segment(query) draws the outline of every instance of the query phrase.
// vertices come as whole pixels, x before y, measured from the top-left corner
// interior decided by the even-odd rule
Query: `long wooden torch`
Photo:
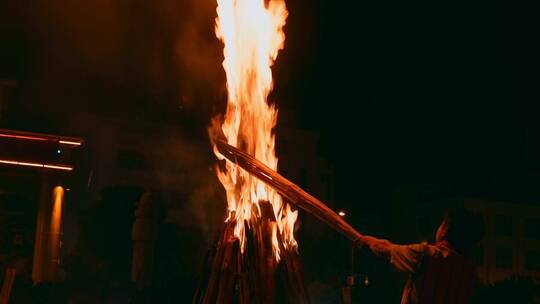
[[[262,181],[272,187],[291,203],[297,207],[302,209],[325,223],[338,232],[343,234],[355,242],[361,239],[362,235],[331,209],[327,207],[324,203],[303,190],[298,186],[282,176],[252,156],[220,140],[216,140],[215,144],[219,152],[225,157]]]

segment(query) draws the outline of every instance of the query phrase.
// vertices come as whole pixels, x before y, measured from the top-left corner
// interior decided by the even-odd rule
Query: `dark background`
[[[401,1],[289,1],[286,49],[281,52],[275,67],[276,90],[272,97],[284,111],[295,113],[300,125],[322,133],[321,150],[335,166],[337,174],[337,199],[346,205],[359,200],[356,185],[362,185],[362,204],[368,207],[386,202],[390,189],[402,182],[448,183],[455,193],[500,199],[537,200],[539,130],[536,118],[538,51],[536,40],[538,22],[533,9],[525,4],[487,1],[451,1],[405,3]],[[224,100],[224,76],[220,65],[222,48],[213,33],[214,1],[161,1],[148,3],[141,1],[99,1],[83,4],[73,0],[52,4],[47,1],[19,2],[4,0],[0,7],[0,77],[18,80],[18,116],[10,125],[16,128],[47,132],[68,129],[57,118],[71,111],[86,111],[104,115],[179,120],[193,136],[206,136],[206,127]]]
[[[531,8],[515,3],[479,1],[421,1],[412,3],[399,1],[355,1],[354,4],[315,2],[303,5],[313,7],[313,48],[303,50],[312,56],[305,73],[298,77],[301,89],[292,86],[302,122],[323,133],[324,150],[336,166],[338,200],[355,201],[361,196],[371,202],[364,205],[385,205],[390,188],[397,183],[447,183],[455,194],[505,200],[529,201],[538,199],[537,182],[539,133],[535,110],[538,94],[534,84],[537,77],[538,60],[535,54],[539,52],[533,37],[539,26]],[[302,44],[295,46],[294,36],[287,41],[292,50],[302,48]],[[293,4],[290,27],[295,27]],[[361,184],[362,194],[356,193]]]
[[[336,171],[336,204],[352,213],[375,212],[388,219],[394,189],[403,184],[444,184],[445,195],[520,202],[539,202],[540,128],[537,122],[538,82],[538,20],[535,9],[524,3],[495,1],[321,1],[291,0],[286,3],[290,13],[286,28],[286,45],[275,65],[275,89],[271,98],[283,112],[296,116],[298,125],[321,133],[320,153],[331,161]],[[72,121],[61,118],[74,112],[87,112],[99,116],[179,123],[187,137],[205,139],[210,119],[223,108],[225,97],[225,77],[221,66],[222,46],[214,36],[215,1],[131,0],[82,2],[77,0],[54,2],[39,0],[28,2],[1,0],[0,5],[0,78],[17,80],[16,103],[11,105],[7,127],[38,132],[69,133]],[[349,243],[339,241],[339,253],[346,257]],[[327,265],[324,271],[331,272],[332,265]],[[339,267],[347,267],[343,260]]]

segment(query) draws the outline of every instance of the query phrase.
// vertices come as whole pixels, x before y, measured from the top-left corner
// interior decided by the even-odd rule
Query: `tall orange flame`
[[[275,139],[272,132],[277,120],[277,109],[266,102],[273,85],[271,68],[280,50],[284,47],[285,36],[283,29],[288,14],[284,0],[217,0],[216,36],[224,42],[224,57],[223,66],[227,76],[228,104],[224,119],[214,119],[213,131],[221,130],[230,144],[254,156],[272,169],[277,170],[278,159],[275,154]],[[227,220],[236,219],[235,234],[240,240],[242,251],[245,243],[245,223],[249,223],[252,216],[260,216],[259,201],[268,201],[272,204],[278,229],[273,229],[272,237],[275,256],[279,261],[279,247],[277,233],[281,234],[285,248],[297,248],[292,230],[298,214],[287,204],[283,203],[282,199],[276,191],[255,178],[232,162],[226,161],[226,171],[218,171],[218,176],[226,191],[227,195],[229,214]],[[225,158],[214,147],[214,152],[220,160]]]

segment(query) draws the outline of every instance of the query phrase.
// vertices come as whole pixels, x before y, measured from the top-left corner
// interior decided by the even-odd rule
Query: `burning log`
[[[232,162],[227,162],[222,170],[215,171],[226,192],[228,207],[228,215],[223,233],[208,261],[206,268],[208,272],[197,292],[193,303],[309,303],[296,250],[297,244],[293,234],[297,214],[290,205],[284,202],[278,192]],[[227,80],[228,101],[224,116],[215,118],[210,129],[211,139],[222,135],[228,142],[255,156],[270,168],[277,169],[277,158],[274,151],[275,141],[272,131],[277,121],[277,109],[266,101],[273,84],[271,68],[279,51],[284,47],[285,35],[283,31],[288,13],[284,0],[251,1],[217,0],[216,36],[224,43],[224,67]],[[222,159],[218,147],[214,147],[215,154]]]
[[[291,203],[297,207],[302,209],[325,223],[338,232],[343,234],[355,242],[360,239],[362,235],[322,202],[308,193],[261,162],[250,155],[222,141],[217,140],[215,144],[220,153],[225,157],[276,190]]]
[[[286,249],[281,244],[281,261],[276,261],[270,239],[272,235],[271,231],[276,224],[272,207],[269,202],[259,202],[261,209],[261,216],[256,218],[247,226],[246,237],[246,249],[241,253],[239,240],[234,234],[235,221],[228,221],[220,238],[208,256],[203,273],[207,275],[202,279],[193,299],[193,304],[198,303],[204,304],[213,303],[238,303],[242,304],[253,303],[309,303],[307,291],[305,287],[298,254],[295,250]]]
[[[298,253],[294,250],[285,248],[281,233],[277,233],[280,256],[280,260],[276,261],[271,244],[272,229],[275,229],[276,219],[269,202],[259,202],[260,210],[260,216],[252,216],[250,225],[246,223],[246,245],[244,253],[241,253],[239,239],[235,237],[233,230],[236,224],[234,220],[227,222],[223,233],[207,265],[205,272],[210,274],[207,278],[203,279],[192,303],[309,303],[309,298],[305,287]],[[355,242],[363,236],[322,202],[309,194],[294,184],[250,155],[222,141],[215,141],[216,149],[226,158],[273,188],[287,200],[295,206],[304,210]]]

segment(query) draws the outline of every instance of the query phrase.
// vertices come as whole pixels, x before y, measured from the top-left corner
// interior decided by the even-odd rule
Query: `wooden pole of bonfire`
[[[272,226],[276,224],[271,204],[265,201],[259,202],[261,213],[260,217],[253,217],[248,226],[246,222],[246,243],[243,254],[241,253],[239,240],[234,234],[235,220],[226,222],[222,235],[214,247],[207,256],[202,277],[192,303],[210,304],[217,303],[238,303],[242,304],[261,303],[309,303],[308,294],[304,284],[303,274],[301,270],[299,257],[297,251],[284,248],[280,233],[277,235],[280,246],[280,259],[279,264],[274,255],[271,241],[272,233]]]
[[[236,224],[234,220],[228,221],[219,240],[208,255],[203,273],[205,277],[201,280],[193,300],[193,304],[231,303],[310,303],[305,286],[298,253],[294,250],[284,248],[281,234],[277,233],[281,259],[278,263],[273,253],[271,238],[271,232],[276,220],[270,202],[260,202],[261,216],[252,216],[251,224],[246,223],[246,245],[242,254],[240,250],[240,244],[233,231]],[[322,202],[262,163],[250,155],[222,141],[216,141],[215,145],[222,155],[265,183],[274,188],[290,203],[323,221],[331,227],[356,242],[362,235]]]
[[[306,192],[301,188],[250,155],[222,141],[216,141],[215,143],[220,153],[228,159],[273,188],[281,194],[284,198],[297,207],[316,217],[338,232],[350,238],[353,242],[357,242],[363,235],[351,226],[341,217],[328,207],[321,201]]]

